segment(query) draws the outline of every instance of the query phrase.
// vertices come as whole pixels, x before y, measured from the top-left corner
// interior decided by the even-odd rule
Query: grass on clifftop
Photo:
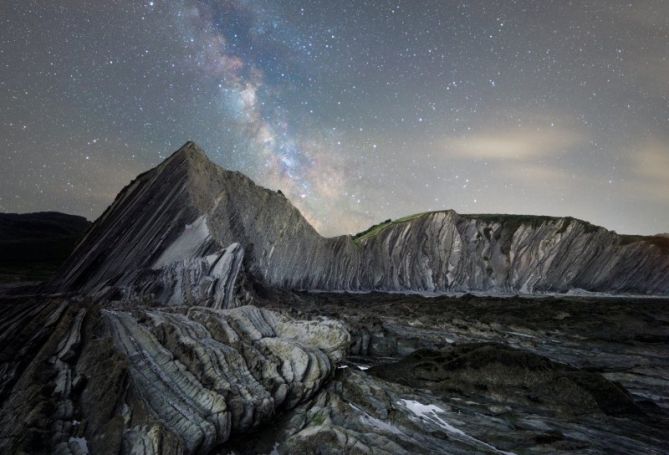
[[[357,234],[353,235],[353,239],[356,244],[359,244],[363,241],[371,238],[377,235],[387,228],[389,227],[416,219],[424,215],[433,212],[423,212],[403,217],[395,220],[389,219],[375,225]]]

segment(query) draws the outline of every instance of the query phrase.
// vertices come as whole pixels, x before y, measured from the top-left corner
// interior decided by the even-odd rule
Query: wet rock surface
[[[268,429],[252,444],[245,440],[237,441],[237,453],[260,453],[268,447],[259,445],[264,437],[276,445],[279,453],[336,453],[335,449],[318,452],[315,448],[322,442],[355,453],[666,453],[669,447],[666,431],[669,426],[669,303],[665,300],[591,299],[585,298],[555,299],[483,298],[468,296],[462,298],[372,294],[299,294],[276,296],[265,303],[274,310],[307,318],[339,315],[352,335],[352,353],[329,386],[316,398],[294,410],[281,420],[280,430]]]
[[[620,386],[606,379],[600,374],[578,369],[554,362],[536,354],[495,343],[470,343],[449,347],[439,350],[419,350],[396,362],[383,364],[369,369],[369,373],[386,380],[430,390],[442,398],[455,394],[472,398],[483,397],[489,400],[496,400],[505,405],[548,410],[565,415],[575,415],[591,413],[603,413],[616,416],[643,415],[642,410],[636,406],[631,396]]]

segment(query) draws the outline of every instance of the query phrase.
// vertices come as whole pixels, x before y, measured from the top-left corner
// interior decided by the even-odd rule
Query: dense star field
[[[517,213],[576,216],[624,233],[650,234],[669,231],[669,2],[662,0],[509,1],[345,0],[96,1],[72,0],[53,2],[8,0],[0,5],[0,211],[61,210],[95,219],[133,176],[159,162],[188,139],[196,140],[219,165],[245,173],[264,186],[282,190],[320,232],[327,235],[359,231],[373,223],[420,211],[451,208],[463,213]]]

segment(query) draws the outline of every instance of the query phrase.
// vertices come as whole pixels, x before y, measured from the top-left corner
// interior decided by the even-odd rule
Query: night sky
[[[262,185],[283,191],[324,235],[356,232],[376,222],[422,211],[451,208],[462,213],[523,213],[578,217],[620,232],[650,234],[669,231],[669,0],[408,1],[361,0],[53,1],[4,0],[0,8],[0,211],[57,210],[96,218],[135,175],[155,165],[188,140],[198,142],[218,165],[245,173]]]

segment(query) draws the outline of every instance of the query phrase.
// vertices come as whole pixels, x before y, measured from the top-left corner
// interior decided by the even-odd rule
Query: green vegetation
[[[357,241],[358,240],[362,238],[367,238],[368,234],[369,234],[378,230],[381,230],[384,226],[388,225],[393,221],[390,219],[388,219],[382,222],[371,226],[365,230],[353,235],[353,239]]]
[[[326,418],[324,414],[324,412],[318,412],[318,413],[314,415],[311,419],[310,424],[314,426],[318,426],[322,425],[326,423]]]
[[[439,213],[437,212],[423,212],[407,216],[394,220],[388,219],[382,222],[372,226],[364,231],[363,231],[352,236],[355,243],[359,245],[362,242],[369,239],[374,237],[379,234],[388,227],[407,222],[419,218],[424,215],[432,213]]]

